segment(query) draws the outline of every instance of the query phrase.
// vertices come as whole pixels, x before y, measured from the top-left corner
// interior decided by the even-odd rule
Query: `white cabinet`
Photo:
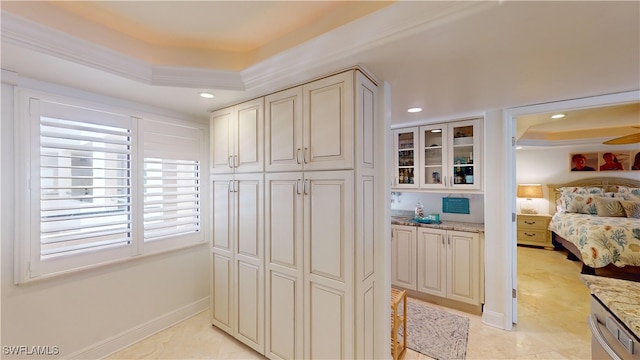
[[[377,180],[382,174],[380,145],[382,126],[376,124],[377,86],[360,71],[350,70],[269,95],[257,100],[214,112],[211,117],[212,167],[213,176],[212,322],[264,355],[275,359],[320,358],[342,359],[383,357],[378,339],[383,332],[384,310],[378,301],[387,293],[379,283],[382,278],[375,263],[384,248],[382,225],[376,221],[375,205],[385,201]],[[264,134],[260,127],[262,99],[264,102]],[[246,132],[241,131],[244,122],[257,125]],[[264,162],[260,161],[262,144],[261,133],[264,140]],[[238,144],[236,154],[230,151],[234,141]],[[254,135],[258,137],[254,142],[242,144]],[[263,176],[264,183],[255,182]]]
[[[267,308],[266,321],[268,330],[267,335],[266,355],[271,358],[343,358],[351,356],[353,349],[351,331],[333,331],[337,329],[353,330],[350,324],[353,317],[353,266],[348,259],[352,259],[354,250],[352,241],[354,216],[354,200],[350,194],[353,187],[353,171],[331,171],[327,172],[272,173],[266,174],[266,290]],[[304,323],[309,324],[304,332],[300,331]]]
[[[440,124],[420,126],[420,188],[429,189],[458,189],[477,190],[481,189],[480,134],[480,119],[469,120]]]
[[[417,291],[474,305],[478,305],[482,302],[481,295],[482,274],[481,265],[481,236],[477,233],[425,228],[420,227],[417,231]]]
[[[391,254],[392,259],[391,279],[392,285],[408,289],[416,290],[416,229],[418,229],[414,226],[392,225]]]
[[[394,165],[395,171],[393,181],[394,187],[399,189],[408,188],[418,188],[420,185],[420,172],[417,171],[419,163],[418,154],[419,141],[418,140],[418,127],[394,130]]]
[[[263,107],[264,98],[258,98],[238,105],[213,112],[210,117],[211,157],[211,174],[232,173],[240,173],[261,172],[264,167],[264,156],[263,152],[264,136],[264,112]]]
[[[353,72],[346,72],[315,81],[311,83],[265,96],[265,127],[266,171],[332,170],[353,168],[354,139],[353,84]]]
[[[228,332],[247,345],[260,353],[264,353],[264,262],[263,247],[264,241],[263,210],[263,174],[251,174],[221,175],[214,176],[212,182],[213,208],[212,277],[212,323]]]
[[[431,190],[481,190],[481,158],[481,123],[480,119],[467,120],[447,123],[434,124],[394,130],[394,155],[395,159],[393,187],[397,189],[409,188]]]
[[[265,355],[272,359],[303,359],[303,338],[302,334],[304,313],[303,311],[303,237],[304,221],[303,217],[304,197],[303,173],[274,173],[265,175],[265,263],[266,274],[265,283],[266,316],[266,342]]]
[[[391,257],[392,261],[391,280],[393,286],[399,287],[475,305],[479,305],[483,300],[483,273],[482,246],[483,238],[479,233],[475,233],[414,226],[392,225],[392,236]]]

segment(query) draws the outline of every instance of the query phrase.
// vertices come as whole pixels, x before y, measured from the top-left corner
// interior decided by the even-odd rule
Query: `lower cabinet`
[[[392,225],[392,240],[391,253],[392,261],[391,278],[392,285],[408,289],[416,290],[416,269],[417,271],[416,262],[416,241],[417,227],[411,226],[404,226]]]
[[[483,301],[482,236],[477,233],[398,225],[392,225],[393,234],[392,239],[392,284],[401,287],[444,298],[479,306]]]
[[[327,171],[323,172],[272,173],[266,175],[265,191],[266,299],[266,357],[274,359],[315,358],[338,359],[353,357],[354,281],[353,267],[348,259],[353,259],[354,245],[349,239],[353,237],[354,202],[350,194],[354,181],[352,171]]]
[[[213,324],[229,333],[256,351],[264,354],[264,274],[263,253],[263,217],[262,212],[263,174],[258,174],[216,175],[212,181],[212,191],[214,196],[213,209],[213,228],[214,240],[212,244],[212,306],[211,319]]]

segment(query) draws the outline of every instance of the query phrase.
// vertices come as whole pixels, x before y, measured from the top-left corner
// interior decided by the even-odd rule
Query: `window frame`
[[[206,169],[208,151],[207,124],[155,115],[84,100],[23,88],[16,88],[15,137],[15,191],[16,230],[14,242],[14,283],[19,284],[138,258],[206,243],[208,229],[204,222],[208,217],[207,192],[208,175]],[[52,108],[57,108],[62,115],[66,110],[71,120],[102,124],[110,126],[115,123],[128,125],[130,130],[130,218],[131,242],[122,246],[42,259],[40,230],[41,218],[40,116],[53,117]],[[150,129],[155,125],[160,125],[167,134],[177,127],[191,130],[191,135],[196,136],[197,148],[189,154],[198,157],[199,171],[200,200],[199,205],[199,230],[193,233],[170,236],[149,242],[144,242],[144,174],[145,126]],[[167,152],[173,151],[169,145]]]

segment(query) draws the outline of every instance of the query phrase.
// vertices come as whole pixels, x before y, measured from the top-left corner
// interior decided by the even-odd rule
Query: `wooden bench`
[[[406,291],[391,288],[391,350],[392,358],[395,360],[401,359],[405,355],[407,339],[407,320],[406,316],[407,312],[407,308]],[[403,328],[402,333],[402,341],[398,341],[398,335],[400,324]],[[402,312],[399,312],[399,307],[402,302]]]

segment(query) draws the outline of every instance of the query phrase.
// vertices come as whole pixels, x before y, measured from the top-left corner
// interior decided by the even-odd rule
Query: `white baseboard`
[[[505,329],[505,323],[504,325],[505,318],[504,314],[490,311],[488,311],[485,309],[482,314],[482,322],[487,325],[497,328],[501,329]]]
[[[135,343],[199,313],[208,309],[210,302],[209,296],[202,299],[146,322],[112,337],[89,346],[81,350],[71,354],[65,358],[72,359],[102,359],[122,349]]]

